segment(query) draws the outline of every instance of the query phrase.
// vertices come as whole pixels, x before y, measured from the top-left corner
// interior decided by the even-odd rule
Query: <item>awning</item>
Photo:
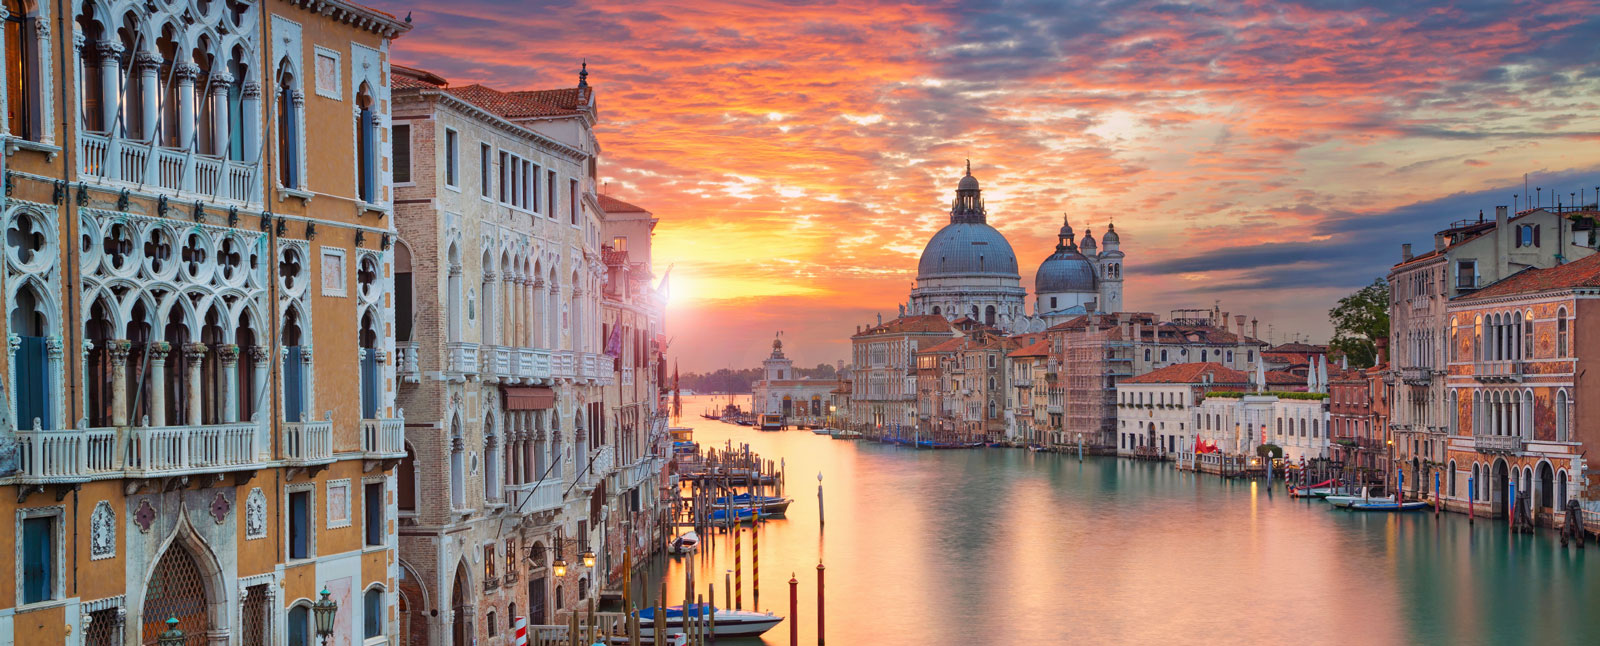
[[[529,387],[503,387],[503,395],[507,410],[543,410],[553,408],[556,400],[555,393],[552,388],[544,386],[533,386]]]

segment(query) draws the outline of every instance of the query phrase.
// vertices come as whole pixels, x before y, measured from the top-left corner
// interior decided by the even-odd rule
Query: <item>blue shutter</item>
[[[300,346],[288,346],[283,360],[284,392],[284,408],[285,422],[298,422],[303,421],[303,401],[304,391],[302,375],[303,365],[301,357],[302,350]]]
[[[360,142],[361,194],[363,200],[369,202],[376,202],[375,192],[375,132],[373,110],[369,107],[361,110],[360,117]]]
[[[298,135],[298,115],[291,95],[287,96],[290,90],[286,87],[283,91],[286,95],[284,102],[285,107],[283,113],[284,122],[282,126],[285,133],[285,149],[283,153],[287,162],[286,167],[288,169],[286,186],[290,188],[299,188],[298,173],[299,164]]]
[[[35,603],[53,599],[52,591],[54,580],[53,529],[54,517],[24,519],[23,527],[23,554],[24,564],[23,603]]]
[[[310,494],[303,492],[290,494],[290,558],[294,559],[307,558],[309,554],[309,502]]]
[[[16,392],[16,426],[20,429],[31,429],[35,418],[39,419],[44,429],[52,429],[49,407],[49,392],[48,355],[45,337],[22,336],[19,348],[15,356],[17,381]]]
[[[360,360],[362,409],[363,419],[378,419],[378,369],[376,353],[373,349],[362,348],[360,351],[362,355]]]

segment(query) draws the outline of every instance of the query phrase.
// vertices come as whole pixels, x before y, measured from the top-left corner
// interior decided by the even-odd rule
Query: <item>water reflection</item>
[[[1263,485],[1179,472],[1166,465],[1008,450],[920,451],[868,443],[837,441],[802,431],[768,433],[696,419],[696,439],[704,444],[747,443],[765,458],[787,462],[789,516],[760,526],[761,609],[788,615],[790,574],[799,578],[799,642],[816,644],[816,566],[820,555],[827,565],[827,634],[834,644],[1268,643],[1273,644],[1522,643],[1600,643],[1600,613],[1589,612],[1600,591],[1600,575],[1586,568],[1584,552],[1560,548],[1554,533],[1511,537],[1502,524],[1447,514],[1381,515],[1331,511],[1325,503],[1296,500]],[[715,535],[696,557],[656,565],[675,603],[683,599],[685,567],[694,567],[700,592],[713,582],[721,605],[725,571],[733,568],[733,541]],[[825,475],[826,528],[819,530],[815,475]],[[765,635],[765,644],[788,644],[789,621]],[[746,610],[751,607],[748,533],[744,546]]]

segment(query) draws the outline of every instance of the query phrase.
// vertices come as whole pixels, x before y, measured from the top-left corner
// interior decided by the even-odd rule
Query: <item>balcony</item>
[[[446,372],[455,377],[455,381],[459,382],[477,376],[480,368],[479,355],[479,344],[463,342],[448,342],[446,346]]]
[[[659,475],[662,466],[657,459],[646,457],[624,468],[622,472],[622,489],[627,490],[647,481],[651,481]]]
[[[118,432],[114,429],[80,429],[17,431],[18,449],[18,476],[24,481],[38,484],[82,482],[96,477],[116,473],[120,468],[120,458],[117,454]]]
[[[314,467],[334,462],[332,442],[332,421],[319,421],[315,422],[285,423],[284,428],[283,446],[286,463],[292,467]]]
[[[1031,388],[1033,384],[1033,380],[1030,378],[1019,378],[1013,380],[1013,386],[1020,388]]]
[[[175,192],[186,201],[196,199],[218,200],[245,204],[260,203],[259,182],[255,163],[225,159],[92,133],[79,133],[81,169],[84,174],[134,186]]]
[[[1476,435],[1473,440],[1477,451],[1481,453],[1515,453],[1522,450],[1523,441],[1520,436],[1510,435]]]
[[[403,409],[396,418],[364,419],[360,421],[361,439],[361,449],[365,461],[364,470],[369,472],[380,467],[386,470],[406,456],[403,413]]]
[[[584,482],[592,483],[609,475],[616,468],[615,451],[614,447],[604,446],[592,452],[592,457],[588,470],[584,476]]]
[[[1400,376],[1403,382],[1409,385],[1427,385],[1431,384],[1432,378],[1432,370],[1426,367],[1402,367],[1400,370]]]
[[[397,356],[398,375],[404,383],[420,383],[421,374],[419,356],[420,347],[418,342],[414,341],[397,343]]]
[[[517,513],[528,514],[558,509],[561,505],[565,485],[559,477],[550,477],[536,486],[531,483],[506,487],[507,498],[511,509]]]
[[[1490,383],[1516,383],[1522,381],[1525,365],[1523,361],[1479,361],[1474,363],[1473,377],[1479,382]]]

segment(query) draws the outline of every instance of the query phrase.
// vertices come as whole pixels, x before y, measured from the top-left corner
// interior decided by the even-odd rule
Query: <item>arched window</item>
[[[1534,324],[1534,320],[1532,310],[1529,310],[1524,317],[1523,334],[1523,339],[1522,344],[1523,350],[1523,354],[1522,358],[1525,360],[1534,358],[1535,354],[1534,336],[1533,332]]]
[[[995,324],[996,318],[996,308],[992,305],[986,307],[985,311],[984,320],[985,324],[992,326]]]
[[[1473,330],[1473,342],[1472,355],[1475,360],[1486,360],[1488,355],[1485,348],[1483,330],[1483,320],[1481,315],[1474,317]]]
[[[378,419],[380,411],[380,367],[378,359],[378,325],[374,311],[369,310],[362,317],[361,328],[358,334],[361,410],[363,419]]]
[[[499,476],[500,458],[500,449],[498,439],[494,431],[492,418],[487,418],[484,423],[485,453],[483,472],[484,476],[484,489],[487,499],[496,502],[500,500],[500,480]]]
[[[48,338],[51,328],[46,315],[43,299],[39,297],[32,284],[26,284],[17,291],[12,303],[8,332],[20,339],[13,354],[14,391],[17,428],[30,429],[37,422],[42,429],[55,429],[52,411],[53,394],[48,345]]]
[[[7,131],[11,136],[33,141],[39,139],[40,92],[38,84],[39,46],[38,31],[35,25],[36,17],[30,13],[24,0],[6,0],[5,7],[8,13],[5,19],[5,56]]]
[[[399,464],[396,471],[397,483],[397,506],[400,511],[415,511],[418,495],[416,473],[416,454],[410,442],[405,442],[405,455]]]
[[[1567,309],[1563,307],[1557,311],[1557,341],[1556,356],[1559,358],[1564,358],[1568,356],[1569,343],[1568,338],[1568,334],[1569,324],[1567,318]]]
[[[1556,418],[1555,429],[1555,441],[1562,442],[1568,441],[1569,437],[1568,416],[1568,397],[1565,390],[1558,390],[1555,400],[1555,414]]]
[[[457,244],[453,243],[449,247],[447,253],[447,291],[446,295],[447,305],[447,341],[454,342],[462,342],[463,324],[465,309],[461,306],[462,294],[462,279],[461,275],[463,270],[460,250]]]
[[[1457,497],[1457,470],[1455,460],[1450,460],[1447,474],[1448,486],[1448,495],[1452,497]]]
[[[381,589],[374,587],[366,591],[363,596],[364,637],[369,639],[383,636],[383,628],[385,611],[383,593]]]
[[[313,646],[312,627],[309,614],[309,603],[302,602],[289,609],[287,616],[286,626],[287,646]]]
[[[1455,435],[1457,431],[1458,421],[1460,412],[1459,408],[1458,395],[1456,391],[1452,390],[1447,394],[1448,400],[1446,413],[1448,430],[1450,435]]]
[[[460,416],[458,412],[452,421],[452,430],[450,450],[450,485],[452,509],[466,509],[464,474],[465,470],[464,454],[465,442],[462,432]]]
[[[357,127],[357,140],[358,196],[363,202],[374,203],[378,202],[377,189],[377,129],[374,100],[370,86],[363,81],[359,89],[356,101],[359,112]]]
[[[286,188],[299,188],[300,153],[299,148],[299,109],[302,99],[295,87],[295,74],[286,57],[280,64],[278,72],[278,86],[276,92],[279,164],[279,183]]]
[[[935,305],[932,309],[932,315],[942,315],[940,306]]]
[[[1447,337],[1449,346],[1448,353],[1448,359],[1451,361],[1457,360],[1458,356],[1457,322],[1455,318],[1452,318],[1449,324]]]

